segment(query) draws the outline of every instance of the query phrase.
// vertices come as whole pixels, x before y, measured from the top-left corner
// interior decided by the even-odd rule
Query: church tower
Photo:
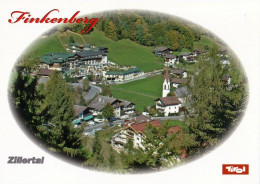
[[[170,93],[170,76],[168,70],[168,68],[163,69],[165,70],[164,77],[163,88],[162,97],[167,97],[167,94]]]

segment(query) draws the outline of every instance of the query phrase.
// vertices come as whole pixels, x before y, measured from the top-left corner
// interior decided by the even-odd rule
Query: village
[[[195,50],[191,53],[187,52],[181,52],[179,56],[174,55],[172,49],[165,47],[156,47],[153,52],[156,56],[164,59],[164,69],[146,73],[135,66],[121,66],[113,62],[108,60],[109,49],[104,47],[98,47],[88,44],[69,43],[66,46],[67,53],[50,53],[42,56],[38,73],[33,75],[40,76],[38,83],[46,83],[53,71],[60,71],[64,78],[67,77],[77,79],[78,83],[72,83],[72,86],[82,87],[82,80],[86,79],[89,75],[94,79],[90,82],[89,93],[94,93],[89,97],[85,99],[90,102],[87,106],[79,105],[74,105],[74,119],[72,123],[76,129],[84,125],[84,135],[89,136],[94,136],[97,131],[101,131],[104,127],[111,126],[117,126],[122,127],[117,130],[111,139],[111,147],[118,152],[122,151],[130,138],[133,141],[134,147],[144,149],[142,143],[144,130],[148,122],[154,126],[159,127],[163,125],[162,122],[166,120],[171,120],[184,121],[185,108],[189,107],[187,99],[191,94],[187,86],[188,78],[188,71],[182,68],[176,67],[180,62],[197,63],[196,57],[204,52]],[[162,75],[163,72],[163,81],[161,81],[162,93],[158,98],[154,99],[155,108],[158,113],[154,114],[147,112],[137,112],[134,103],[123,99],[100,95],[102,90],[99,86],[100,84],[111,85],[121,84],[150,77],[156,75]],[[113,109],[113,116],[106,118],[102,115],[108,103]],[[173,126],[168,129],[169,133],[181,131],[181,126]],[[231,77],[226,76],[222,79],[230,84]],[[219,54],[226,55],[226,51],[223,51]],[[229,64],[226,60],[223,64]]]

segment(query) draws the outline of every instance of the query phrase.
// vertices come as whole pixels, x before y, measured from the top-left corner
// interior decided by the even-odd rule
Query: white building
[[[168,68],[165,68],[164,79],[163,86],[162,97],[167,97],[168,93],[170,93],[170,78],[168,70]]]
[[[192,53],[186,52],[181,52],[180,55],[180,57],[184,59],[186,61],[187,61],[189,56],[192,56]]]
[[[153,120],[150,118],[146,116],[142,115],[139,116],[134,118],[127,124],[125,124],[123,128],[117,131],[117,133],[113,136],[111,140],[111,144],[114,149],[119,152],[123,150],[124,150],[124,145],[130,140],[134,141],[133,142],[133,146],[136,148],[140,148],[143,149],[145,148],[143,144],[142,144],[145,137],[144,136],[144,131],[147,124],[148,123],[149,123],[153,126],[159,127],[163,125],[157,120]]]
[[[177,57],[174,55],[167,55],[163,58],[165,59],[165,64],[163,65],[168,66],[174,66],[176,62],[177,65],[178,62]]]
[[[113,107],[114,111],[114,114],[116,118],[123,118],[121,119],[127,118],[133,116],[135,112],[135,108],[134,103],[128,101],[117,99],[110,97],[98,95],[88,106],[89,113],[90,112],[91,112],[93,116],[102,115],[102,112],[104,108],[107,104],[109,104]]]
[[[161,113],[165,115],[163,116],[169,116],[169,114],[179,113],[179,108],[180,108],[182,104],[180,100],[176,97],[174,96],[170,96],[168,97],[164,97],[156,99],[156,109]]]
[[[121,71],[109,71],[105,72],[104,70],[103,75],[104,80],[106,80],[110,82],[121,82],[133,79],[144,76],[144,72],[140,70],[140,69],[136,67],[137,68],[132,68],[127,70]]]

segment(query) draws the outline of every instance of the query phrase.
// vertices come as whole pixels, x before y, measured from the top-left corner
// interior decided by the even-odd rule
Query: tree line
[[[105,12],[96,16],[103,16],[103,19],[94,27],[97,29],[105,33],[107,37],[115,41],[123,39],[129,39],[142,45],[147,46],[166,46],[176,51],[179,51],[184,48],[192,51],[194,41],[199,41],[201,37],[201,32],[195,29],[188,23],[176,18],[149,12],[125,12]],[[73,24],[68,27],[68,29],[79,33],[84,25],[78,24]]]

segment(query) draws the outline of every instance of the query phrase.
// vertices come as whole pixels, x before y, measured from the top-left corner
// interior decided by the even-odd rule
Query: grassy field
[[[30,45],[27,49],[27,51],[37,51],[37,55],[40,56],[44,55],[45,54],[52,52],[67,52],[63,47],[58,37],[58,34],[56,33],[48,37],[44,38],[40,38],[38,39]]]
[[[176,126],[178,126],[182,128],[187,129],[187,127],[184,123],[183,121],[177,120],[170,120],[166,121],[163,121],[163,124],[169,123],[169,124],[171,127]]]
[[[201,40],[199,41],[194,42],[194,50],[204,50],[204,47],[207,45],[210,49],[213,45],[213,43],[214,41],[207,37],[202,35],[201,38]]]
[[[157,62],[162,60],[160,59],[162,58],[158,58],[152,53],[153,47],[149,47],[143,46],[127,39],[120,40],[118,41],[114,41],[106,37],[102,32],[98,31],[95,31],[91,33],[91,34],[83,36],[86,42],[86,43],[98,46],[108,47],[109,54],[108,55],[108,59],[118,64],[128,66],[136,66],[140,68],[142,70],[146,72],[154,70],[163,68],[163,66],[162,62]]]
[[[157,76],[140,80],[131,82],[125,84],[115,85],[110,86],[112,92],[114,97],[121,99],[124,99],[132,102],[136,104],[136,110],[140,112],[142,112],[143,111],[145,107],[155,105],[155,101],[154,100],[162,95],[162,90],[163,76],[161,75]]]
[[[69,38],[72,37],[75,42],[75,43],[84,44],[85,44],[85,40],[82,39],[85,39],[81,36],[74,33],[70,32],[67,31],[67,32],[63,34],[59,34],[59,36],[63,44],[69,43]]]
[[[146,72],[156,70],[154,69],[159,69],[163,68],[163,58],[158,58],[152,53],[153,47],[149,47],[143,46],[127,39],[124,39],[119,41],[115,41],[111,40],[105,36],[102,32],[96,30],[88,35],[83,35],[82,37],[76,34],[70,32],[62,33],[56,33],[50,36],[45,38],[41,38],[35,41],[26,51],[38,51],[37,55],[41,56],[47,53],[54,52],[66,52],[66,51],[61,43],[61,40],[63,44],[69,43],[69,37],[73,37],[73,38],[76,43],[87,44],[91,44],[96,46],[100,46],[107,47],[109,50],[108,59],[111,61],[121,65],[130,66],[137,66],[142,70]]]

